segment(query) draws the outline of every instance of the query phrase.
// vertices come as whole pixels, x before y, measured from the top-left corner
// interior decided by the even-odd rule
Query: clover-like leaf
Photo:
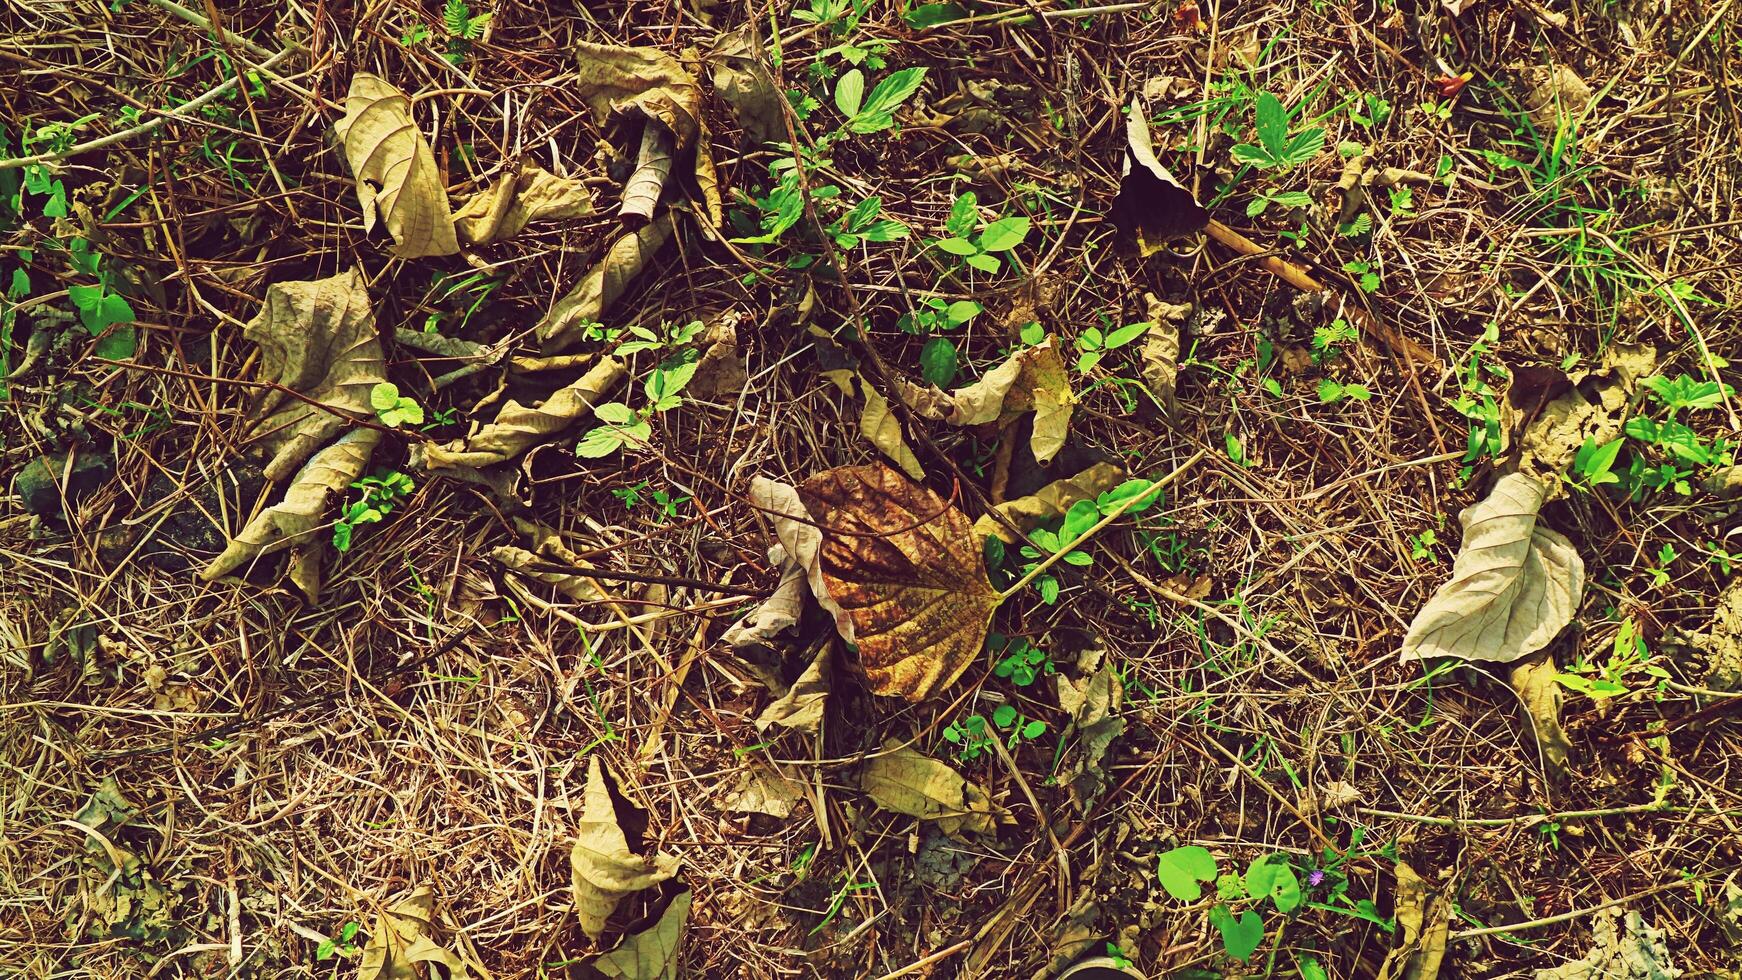
[[[410,98],[394,86],[374,74],[359,72],[353,76],[345,103],[345,114],[335,129],[355,178],[358,197],[364,213],[365,230],[371,229],[379,217],[395,240],[394,254],[402,258],[451,255],[459,251],[445,190],[432,151],[412,118]]]
[[[1402,661],[1439,657],[1502,662],[1515,661],[1545,647],[1572,619],[1582,595],[1585,567],[1569,539],[1541,525],[1538,516],[1548,488],[1544,484],[1521,472],[1499,479],[1487,498],[1460,513],[1463,540],[1453,566],[1451,579],[1430,598],[1412,622],[1402,645]]]
[[[797,489],[805,509],[822,529],[821,572],[829,596],[845,613],[836,619],[844,638],[856,645],[872,691],[918,702],[954,682],[979,655],[998,596],[989,583],[981,546],[966,515],[951,503],[883,464],[835,468],[815,475]]]
[[[626,835],[619,825],[611,793],[600,757],[593,755],[589,761],[584,808],[570,856],[574,907],[584,931],[594,940],[604,933],[606,921],[622,897],[658,884],[676,874],[678,859],[662,854],[651,860],[630,851]]]

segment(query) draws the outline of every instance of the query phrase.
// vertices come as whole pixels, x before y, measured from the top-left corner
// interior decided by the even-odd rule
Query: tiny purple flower
[[[1315,869],[1309,873],[1307,880],[1309,887],[1319,887],[1324,881],[1326,875],[1323,870]]]

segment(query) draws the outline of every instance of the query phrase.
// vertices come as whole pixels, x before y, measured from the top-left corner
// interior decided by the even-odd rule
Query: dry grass
[[[1067,725],[1047,684],[1016,691],[977,667],[943,699],[913,707],[871,697],[839,670],[823,734],[764,738],[750,722],[772,696],[718,636],[743,605],[705,588],[607,583],[620,607],[509,591],[489,549],[521,541],[502,505],[480,487],[435,479],[331,566],[323,602],[310,608],[267,561],[251,582],[197,583],[166,514],[233,530],[258,501],[235,435],[255,353],[239,332],[269,283],[364,265],[382,325],[418,327],[435,310],[429,270],[482,269],[505,280],[464,332],[491,341],[525,330],[603,248],[611,215],[544,227],[466,258],[403,265],[368,235],[329,131],[352,71],[375,70],[410,92],[445,90],[418,110],[456,196],[472,192],[519,155],[590,179],[614,202],[587,107],[563,84],[579,38],[685,49],[745,22],[745,10],[721,4],[504,5],[458,67],[398,37],[422,23],[441,41],[440,4],[219,4],[224,23],[268,52],[302,46],[259,91],[67,161],[59,174],[95,216],[83,232],[137,277],[138,365],[103,364],[75,322],[12,387],[0,443],[8,476],[45,451],[113,452],[116,472],[63,523],[8,509],[0,519],[0,976],[331,976],[315,945],[417,884],[435,887],[445,935],[499,978],[559,975],[593,950],[568,911],[568,855],[589,753],[603,753],[646,818],[646,847],[678,854],[695,898],[683,958],[689,976],[1032,976],[1074,917],[1156,975],[1212,962],[1217,937],[1155,888],[1154,852],[1193,841],[1241,861],[1274,849],[1317,861],[1364,829],[1349,888],[1390,916],[1397,856],[1458,902],[1446,976],[1521,976],[1584,954],[1592,910],[1620,901],[1665,931],[1686,976],[1735,975],[1734,933],[1719,909],[1738,856],[1735,702],[1704,697],[1704,660],[1678,639],[1704,628],[1726,575],[1701,550],[1736,529],[1735,508],[1707,494],[1569,498],[1548,514],[1579,545],[1593,584],[1557,659],[1602,655],[1624,615],[1636,618],[1678,687],[1601,704],[1569,697],[1572,778],[1551,779],[1505,678],[1463,669],[1429,682],[1394,656],[1407,621],[1444,577],[1457,541],[1455,516],[1486,484],[1456,485],[1469,422],[1452,408],[1466,360],[1491,321],[1500,337],[1483,362],[1520,368],[1627,342],[1654,345],[1667,371],[1703,374],[1699,342],[1721,356],[1739,351],[1734,74],[1742,15],[1730,2],[1476,4],[1455,20],[1437,3],[1202,4],[1204,31],[1184,30],[1173,5],[916,33],[876,3],[857,36],[890,41],[890,66],[930,65],[919,109],[949,115],[975,103],[958,86],[1001,81],[990,128],[920,124],[838,148],[835,178],[932,237],[962,186],[948,156],[1013,152],[1017,168],[976,185],[983,200],[1033,208],[1043,246],[1023,255],[1050,298],[1036,314],[1067,341],[1088,325],[1141,319],[1145,291],[1200,304],[1176,425],[1127,409],[1111,385],[1084,385],[1064,468],[1107,455],[1154,475],[1207,448],[1148,527],[1184,564],[1165,567],[1131,533],[1108,536],[1056,606],[1012,602],[997,629],[1045,644],[1063,667],[1080,646],[1104,645],[1126,680],[1126,730],[1106,760],[1111,789],[1087,814],[1051,774],[1055,737],[966,767],[1015,817],[996,837],[961,846],[868,804],[855,768],[889,736],[944,754],[943,725],[1006,696],[1058,733]],[[532,513],[592,560],[618,569],[756,589],[772,586],[765,525],[743,498],[753,474],[799,479],[825,466],[869,459],[852,404],[818,376],[816,338],[790,322],[792,273],[744,286],[755,260],[709,242],[690,224],[612,313],[641,324],[742,310],[749,384],[660,417],[656,451],[580,466],[561,440],[528,456],[521,483]],[[1324,208],[1243,218],[1255,177],[1213,213],[1339,288],[1308,298],[1220,246],[1140,261],[1101,219],[1116,188],[1127,95],[1161,75],[1183,80],[1172,105],[1212,103],[1204,121],[1157,127],[1157,142],[1208,199],[1231,171],[1219,111],[1241,83],[1325,113],[1352,92],[1381,94],[1395,112],[1372,132],[1331,113],[1326,147],[1357,139],[1379,164],[1433,174],[1449,158],[1456,182],[1415,187],[1414,212],[1381,220],[1368,245],[1338,235]],[[122,106],[163,107],[222,82],[211,37],[161,4],[10,0],[0,45],[0,110],[14,156],[20,129],[95,114],[79,141],[124,128]],[[91,938],[110,886],[83,858],[92,835],[71,821],[108,776],[139,812],[113,835],[173,897],[160,929],[143,938]],[[1483,150],[1516,157],[1521,71],[1568,64],[1603,95],[1580,132],[1579,169],[1548,176],[1492,164]],[[930,274],[919,236],[861,254],[850,285],[889,364],[914,373],[921,341],[894,326],[912,294],[970,295]],[[1360,308],[1435,352],[1439,370],[1357,342],[1333,368],[1275,373],[1287,397],[1233,382],[1264,338],[1301,348],[1344,307]],[[1373,976],[1394,938],[1361,920],[1308,910],[1247,971],[1287,975],[1310,949],[1335,977]],[[750,766],[776,766],[812,789],[788,820],[732,812],[726,800]],[[996,324],[1022,297],[1013,274],[973,294],[988,310],[960,337],[964,364],[989,365],[1008,341]],[[768,163],[715,102],[710,119],[726,185],[760,187]],[[34,247],[33,289],[51,291],[50,218],[3,229],[0,271]],[[831,39],[777,7],[789,85]],[[930,433],[972,478],[991,473],[993,445],[941,427]],[[1443,70],[1477,72],[1447,121],[1420,111]],[[399,347],[389,372],[409,391],[453,366]],[[642,483],[693,498],[668,519],[611,494]],[[1342,165],[1330,151],[1276,186],[1323,195]],[[1313,388],[1324,371],[1372,390],[1371,401],[1319,406]],[[847,292],[820,281],[812,322],[833,330],[847,316]],[[1159,583],[1178,571],[1212,580],[1202,603],[1177,603]],[[488,371],[428,401],[464,410],[496,384]],[[1340,271],[1358,259],[1382,276],[1369,297]],[[1019,777],[1068,851],[1068,882]],[[1685,556],[1663,586],[1650,573],[1665,542]],[[1225,118],[1245,140],[1251,107],[1241,102]],[[626,626],[622,619],[661,607],[686,613]],[[1431,529],[1433,560],[1412,554],[1411,538]],[[1719,410],[1699,417],[1708,436],[1731,427]],[[1710,303],[1653,294],[1676,282]]]

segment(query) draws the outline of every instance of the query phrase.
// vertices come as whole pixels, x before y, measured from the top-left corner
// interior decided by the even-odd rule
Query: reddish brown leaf
[[[1436,78],[1433,83],[1436,87],[1441,98],[1450,99],[1455,97],[1473,77],[1472,72],[1465,72],[1458,75],[1443,75]]]
[[[884,464],[835,468],[815,475],[798,488],[808,513],[823,527],[821,566],[828,593],[846,612],[846,622],[873,692],[918,702],[954,682],[980,653],[998,595],[988,581],[979,539],[963,511]]]

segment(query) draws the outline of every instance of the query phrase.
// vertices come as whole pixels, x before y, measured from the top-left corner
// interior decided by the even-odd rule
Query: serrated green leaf
[[[836,84],[834,92],[835,105],[843,115],[850,119],[860,113],[863,103],[865,80],[863,72],[854,67],[841,75]]]
[[[1268,92],[1262,92],[1257,95],[1255,110],[1255,124],[1259,141],[1273,159],[1282,157],[1287,146],[1288,113],[1276,96]]]
[[[978,223],[979,216],[976,193],[972,191],[964,191],[953,203],[950,215],[945,224],[945,228],[953,237],[964,238],[970,235]]]
[[[872,133],[891,126],[893,112],[915,93],[924,79],[927,69],[923,67],[913,67],[894,72],[879,81],[864,100],[864,105],[849,123],[849,128],[858,133]]]
[[[1258,167],[1262,169],[1269,169],[1275,166],[1275,158],[1262,147],[1251,144],[1242,143],[1231,147],[1230,156],[1234,162]]]
[[[585,434],[575,447],[576,455],[585,458],[601,458],[607,456],[621,448],[624,443],[623,430],[615,426],[607,425],[596,427]]]
[[[897,220],[886,219],[876,221],[864,230],[863,236],[867,242],[887,242],[894,241],[908,237],[910,233],[909,227]]]

